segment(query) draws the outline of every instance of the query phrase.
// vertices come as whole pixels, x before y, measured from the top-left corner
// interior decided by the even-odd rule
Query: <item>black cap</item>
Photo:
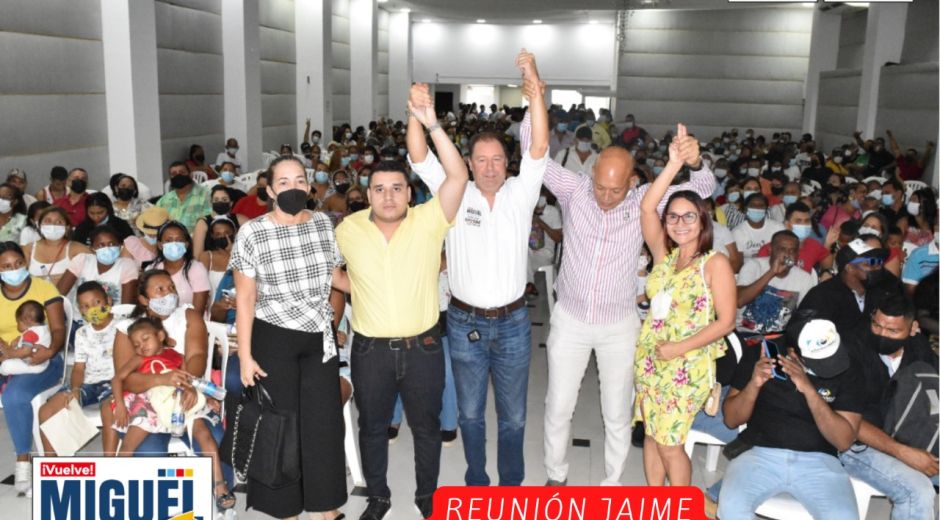
[[[878,258],[883,262],[889,257],[889,251],[884,248],[876,248],[869,245],[863,240],[856,238],[844,247],[839,250],[836,257],[836,264],[841,272],[847,264],[859,257],[865,257]]]

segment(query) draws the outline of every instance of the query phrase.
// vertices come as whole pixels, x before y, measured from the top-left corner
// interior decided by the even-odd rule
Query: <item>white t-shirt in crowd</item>
[[[761,229],[755,229],[751,227],[748,220],[746,220],[733,229],[732,233],[738,249],[742,254],[745,259],[752,258],[756,256],[760,249],[764,245],[770,242],[772,237],[775,233],[784,229],[784,226],[780,223],[766,218]]]
[[[777,332],[782,331],[789,319],[809,290],[817,284],[816,273],[811,274],[794,265],[785,277],[774,277],[756,299],[738,310],[737,328],[759,332]],[[746,260],[737,276],[737,286],[742,287],[752,284],[770,269],[770,257],[758,257]]]
[[[560,210],[554,206],[549,204],[544,207],[540,218],[551,228],[561,230],[562,228],[562,220]],[[556,243],[551,238],[548,233],[545,233],[544,240],[544,249],[554,252]]]
[[[214,165],[216,169],[220,168],[223,163],[227,162],[231,162],[235,164],[236,168],[236,173],[242,173],[242,165],[236,154],[236,157],[229,156],[227,152],[223,150],[223,151],[218,154],[216,159]]]
[[[97,281],[103,286],[115,305],[122,302],[122,284],[138,279],[139,271],[135,262],[129,258],[121,257],[104,273],[98,273],[98,264],[96,255],[92,253],[80,253],[71,259],[68,269],[76,278],[75,288],[88,281]],[[74,308],[78,308],[76,302],[72,301]]]
[[[734,237],[728,227],[713,220],[712,222],[713,232],[713,249],[717,252],[721,253],[730,258],[727,246],[729,244],[735,243]]]
[[[89,323],[76,330],[75,341],[75,363],[85,363],[85,378],[83,383],[90,384],[110,381],[114,376],[113,345],[117,329],[117,319],[112,319],[108,326],[100,330],[96,330]]]
[[[576,150],[576,145],[559,151],[554,158],[556,162],[569,170],[592,176],[594,163],[596,162],[598,155],[593,149],[588,157],[582,162]],[[567,160],[564,159],[567,153]]]
[[[506,136],[507,135],[513,136],[514,140],[519,141],[520,137],[520,130],[521,122],[512,122],[508,128],[505,132]]]

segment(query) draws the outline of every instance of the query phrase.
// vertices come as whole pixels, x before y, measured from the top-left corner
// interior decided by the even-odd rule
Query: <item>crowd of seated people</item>
[[[229,260],[240,227],[271,210],[269,171],[247,172],[238,156],[238,140],[230,139],[211,165],[198,143],[167,168],[168,189],[143,186],[134,176],[116,172],[104,186],[91,186],[87,170],[54,166],[41,186],[29,187],[26,172],[14,168],[0,187],[0,348],[4,416],[16,453],[15,486],[22,493],[30,493],[30,452],[53,448],[43,435],[43,446],[33,446],[31,399],[49,388],[62,387],[43,406],[39,418],[44,422],[76,398],[81,406],[101,406],[105,452],[125,454],[166,451],[167,430],[142,396],[152,386],[190,384],[177,370],[163,375],[151,363],[154,358],[201,378],[207,363],[228,364],[227,390],[241,392],[237,357],[219,361],[207,341],[205,320],[234,325],[236,305]],[[733,128],[714,136],[697,135],[702,158],[715,174],[715,191],[706,203],[714,231],[714,249],[727,256],[737,278],[737,335],[799,344],[790,322],[803,313],[833,324],[850,359],[878,379],[880,387],[909,363],[924,361],[937,366],[938,197],[936,190],[920,181],[934,148],[901,150],[892,133],[822,146],[809,134],[797,135],[785,130],[766,135]],[[782,406],[781,413],[800,418],[802,441],[760,437],[760,428],[791,428],[779,418],[754,415],[755,428],[740,441],[759,447],[729,469],[725,485],[711,493],[727,519],[754,505],[762,490],[734,493],[748,477],[741,471],[779,456],[776,448],[814,452],[808,460],[843,467],[851,477],[865,480],[892,500],[896,511],[923,511],[926,498],[933,504],[937,472],[936,448],[907,444],[883,431],[885,398],[870,386],[848,390],[857,380],[841,377],[846,397],[830,401],[839,416],[821,424],[811,399]],[[369,179],[375,165],[385,160],[406,163],[406,124],[381,118],[365,127],[342,125],[323,132],[306,127],[301,143],[282,144],[274,155],[294,156],[304,163],[310,187],[306,208],[328,214],[335,227],[352,213],[368,208]],[[609,146],[623,147],[633,155],[638,184],[653,183],[668,161],[672,132],[655,138],[632,114],[616,123],[608,110],[595,111],[579,106],[549,108],[550,158],[567,169],[590,177],[599,153]],[[753,408],[781,391],[763,371],[774,365],[756,347],[746,346],[744,359],[720,358],[718,370],[726,400],[725,418],[698,418],[692,429],[712,429],[731,442]],[[507,173],[518,176],[521,159],[520,130],[526,108],[472,104],[438,112],[441,126],[465,158],[473,135],[495,131],[511,151]],[[551,192],[544,188],[531,223],[527,295],[538,296],[534,276],[540,267],[564,262],[561,213]],[[197,396],[189,389],[185,399],[199,419],[193,433],[201,452],[213,454],[217,505],[223,509],[234,506],[232,473],[215,456],[221,432],[217,401],[196,410]],[[905,477],[890,486],[864,467],[874,459]],[[412,204],[423,203],[433,195],[412,171]],[[115,317],[112,308],[122,303],[136,306],[131,316]],[[63,378],[64,348],[75,354],[69,377]],[[802,373],[792,381],[800,392],[814,385]],[[645,276],[651,254],[642,252],[639,277]],[[637,302],[642,316],[648,306],[641,284]],[[123,400],[113,401],[112,387],[123,389]]]

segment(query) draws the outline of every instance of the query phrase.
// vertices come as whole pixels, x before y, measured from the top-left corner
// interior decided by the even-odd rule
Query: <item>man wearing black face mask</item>
[[[185,225],[191,234],[194,230],[196,222],[211,211],[211,206],[209,198],[209,190],[203,185],[194,183],[191,173],[185,163],[178,161],[171,163],[169,168],[170,186],[172,190],[162,196],[155,206],[165,208],[169,213],[170,219],[178,221]]]
[[[854,239],[839,250],[836,256],[838,275],[819,284],[808,292],[799,307],[800,312],[806,309],[814,310],[817,317],[831,321],[835,324],[840,334],[848,334],[856,327],[867,325],[866,319],[888,293],[901,293],[901,285],[897,277],[883,269],[883,264],[888,255],[888,251],[877,244],[872,245],[860,239]]]
[[[936,496],[931,480],[936,482],[938,471],[938,460],[936,456],[906,437],[901,430],[893,435],[894,428],[887,432],[886,420],[891,414],[892,394],[897,391],[900,378],[911,369],[936,375],[938,368],[938,358],[914,319],[914,305],[902,295],[894,295],[883,300],[878,306],[872,318],[870,328],[859,330],[856,336],[848,340],[849,353],[861,370],[864,409],[856,443],[839,457],[849,475],[865,482],[885,494],[893,504],[892,519],[936,518],[935,506]],[[936,418],[918,416],[914,406],[906,420],[927,419],[936,429]]]
[[[53,204],[64,209],[68,215],[70,222],[73,227],[77,227],[85,218],[85,203],[88,195],[86,192],[88,181],[88,174],[83,168],[74,168],[69,172],[67,180],[69,189],[69,192],[65,195],[56,199]]]

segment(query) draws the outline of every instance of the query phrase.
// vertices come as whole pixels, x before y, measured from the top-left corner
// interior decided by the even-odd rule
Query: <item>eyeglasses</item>
[[[681,215],[671,212],[666,214],[666,224],[676,224],[681,219],[683,223],[688,224],[692,224],[696,222],[699,218],[699,214],[694,212],[689,212]]]
[[[870,267],[879,267],[884,264],[884,260],[879,258],[871,257],[859,257],[849,262],[850,264],[863,265],[867,265]]]

